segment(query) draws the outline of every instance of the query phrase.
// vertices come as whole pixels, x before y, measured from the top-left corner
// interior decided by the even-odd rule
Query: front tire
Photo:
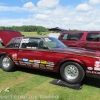
[[[0,60],[0,65],[3,70],[9,72],[14,70],[15,69],[13,61],[7,56],[5,55],[1,57]]]
[[[80,83],[83,79],[85,75],[84,69],[83,69],[81,65],[75,62],[67,62],[63,64],[60,69],[60,74],[63,80],[70,84],[76,84]]]

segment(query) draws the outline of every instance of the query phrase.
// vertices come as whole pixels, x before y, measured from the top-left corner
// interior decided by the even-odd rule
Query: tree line
[[[10,27],[6,26],[0,26],[0,30],[11,30],[16,31],[29,32],[38,32],[36,33],[43,32],[48,32],[48,28],[42,27],[44,26],[38,26],[28,25],[25,25],[21,26],[8,26]]]

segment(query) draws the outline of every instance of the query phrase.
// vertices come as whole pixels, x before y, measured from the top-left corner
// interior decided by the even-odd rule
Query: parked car
[[[52,37],[16,37],[18,38],[13,38],[5,47],[1,47],[0,50],[0,66],[3,70],[8,72],[11,71],[16,70],[14,69],[18,66],[28,67],[29,68],[38,69],[42,70],[55,72],[60,73],[61,76],[64,81],[70,84],[77,84],[81,82],[84,78],[86,74],[95,75],[93,74],[100,75],[100,52],[98,51],[92,51],[85,49],[72,49],[69,47],[67,47],[61,42],[57,39]],[[16,66],[14,65],[18,65]]]
[[[68,31],[63,31],[60,35],[58,39],[64,43],[66,45],[70,47],[78,47],[94,50],[99,50],[100,52],[100,31],[74,31],[76,32]]]

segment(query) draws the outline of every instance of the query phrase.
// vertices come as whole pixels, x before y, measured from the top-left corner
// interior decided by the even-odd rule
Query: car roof
[[[51,36],[24,36],[22,37],[15,37],[18,38],[47,38]],[[53,36],[52,38],[54,38]]]
[[[89,32],[94,33],[95,32],[96,33],[100,32],[100,31],[64,31],[61,33],[82,33],[86,32],[91,33]]]

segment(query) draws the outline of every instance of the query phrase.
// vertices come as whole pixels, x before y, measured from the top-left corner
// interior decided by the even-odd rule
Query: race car
[[[17,66],[21,66],[30,68],[43,70],[48,71],[56,72],[60,74],[62,79],[67,83],[70,84],[76,84],[81,83],[85,76],[85,75],[89,74],[94,75],[94,74],[99,75],[100,73],[100,53],[99,51],[95,51],[89,50],[82,48],[73,48],[65,46],[64,44],[57,39],[52,37],[45,36],[43,37],[20,37],[12,38],[9,43],[5,46],[0,48],[0,66],[3,70],[8,72],[11,71],[15,70]]]

